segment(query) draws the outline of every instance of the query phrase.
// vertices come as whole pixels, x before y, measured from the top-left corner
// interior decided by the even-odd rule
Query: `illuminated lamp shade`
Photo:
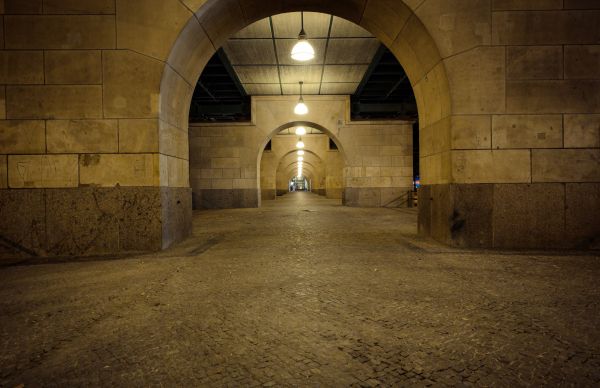
[[[308,113],[308,108],[304,102],[302,97],[300,97],[300,99],[294,109],[294,113],[298,115],[304,115]]]
[[[305,145],[304,144],[302,141],[303,140],[301,140],[297,142],[296,147],[299,149],[303,149]]]
[[[305,154],[306,153],[302,150],[298,150],[297,153],[298,156],[301,156]]]
[[[303,127],[301,126],[296,128],[295,133],[296,135],[301,136],[306,134],[306,129]]]
[[[307,61],[313,59],[315,56],[315,52],[311,44],[308,42],[306,33],[303,27],[303,12],[301,12],[301,29],[298,37],[298,41],[292,49],[291,54],[291,58],[298,61]]]
[[[299,156],[298,159],[299,162],[302,162],[303,161],[303,157],[301,156]]]

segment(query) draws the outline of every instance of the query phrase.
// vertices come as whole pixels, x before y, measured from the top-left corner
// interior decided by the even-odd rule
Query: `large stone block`
[[[452,245],[472,248],[476,247],[481,248],[491,247],[493,239],[492,217],[494,197],[494,186],[486,184],[478,184],[476,185],[452,185],[451,188],[453,207],[449,222]]]
[[[225,42],[229,38],[239,30],[245,26],[245,20],[243,12],[238,1],[234,0],[222,0],[217,2],[213,2],[210,7],[201,7],[195,15],[213,44],[215,48],[221,47]],[[261,3],[260,7],[270,7]]]
[[[4,21],[5,25],[5,46],[9,49],[108,49],[115,48],[115,16],[93,15],[71,15],[67,16],[51,15],[38,16],[24,15],[22,16],[6,16]]]
[[[503,113],[505,109],[505,47],[480,47],[464,53],[458,54],[445,60],[452,99],[453,114]]]
[[[418,190],[418,233],[423,236],[431,236],[431,203],[432,199],[431,194],[431,185],[421,185]]]
[[[561,148],[563,145],[563,119],[562,115],[504,115],[500,116],[494,115],[492,119],[492,137],[493,139],[492,148],[496,149],[507,148],[515,149],[518,148]]]
[[[563,5],[563,0],[492,0],[492,10],[528,10],[526,11],[535,10],[558,10],[562,9]]]
[[[163,187],[161,190],[162,229],[162,248],[165,249],[177,242],[182,240],[192,234],[192,192],[190,188],[170,188]]]
[[[487,115],[468,115],[466,116],[452,116],[451,121],[451,135],[452,149],[491,149],[491,117]]]
[[[600,93],[596,93],[600,88],[600,80],[539,80],[537,81],[508,81],[506,84],[506,107],[507,113],[578,113],[582,112],[593,113],[600,112]]]
[[[416,11],[416,15],[427,27],[436,43],[443,58],[480,46],[489,45],[491,38],[491,34],[489,0],[427,0]]]
[[[531,184],[517,185],[505,184],[503,185],[495,185],[494,192],[493,224],[494,228],[494,247],[499,248],[561,248],[567,244],[564,240],[565,230],[565,191],[564,184]]]
[[[507,79],[512,80],[551,79],[563,79],[563,46],[512,46],[507,48]]]
[[[42,0],[2,0],[2,13],[9,15],[12,14],[41,14],[43,7]]]
[[[8,165],[7,156],[5,155],[0,155],[0,189],[4,189],[8,187]]]
[[[258,191],[255,187],[254,189],[220,189],[198,190],[194,190],[195,203],[199,203],[200,208],[209,209],[242,208],[251,208],[258,207]]]
[[[598,0],[564,0],[564,8],[567,9],[600,9],[600,4],[596,1]]]
[[[194,88],[190,83],[169,66],[165,66],[160,87],[160,103],[160,112],[161,124],[166,123],[174,126],[182,130],[188,131],[190,102],[193,94]]]
[[[115,0],[87,0],[83,1],[79,0],[44,0],[44,13],[47,14],[115,14]]]
[[[470,150],[468,151],[452,151],[452,164],[454,181],[457,183],[526,183],[531,181],[531,175],[530,150]]]
[[[189,156],[188,131],[184,130],[178,128],[163,122],[159,124],[160,131],[159,132],[159,153],[187,160]]]
[[[47,140],[47,149],[49,153],[114,153],[118,152],[118,125],[116,120],[53,120],[47,122],[46,126]]]
[[[533,12],[508,11],[504,12],[493,12],[492,17],[492,44],[501,45],[522,45],[585,44],[596,44],[600,39],[600,32],[597,27],[597,21],[600,17],[600,11],[541,11]]]
[[[161,178],[161,186],[178,187],[189,187],[189,162],[186,160],[161,154],[161,164],[164,164],[165,157],[167,164],[167,179],[165,182],[164,176],[164,172]]]
[[[44,55],[42,51],[0,51],[0,84],[44,84]]]
[[[567,240],[573,248],[584,249],[600,249],[600,183],[568,183],[566,186],[566,221],[565,225],[567,236]]]
[[[560,149],[532,150],[532,178],[533,182],[600,182],[600,149]]]
[[[600,148],[600,114],[582,114],[580,115],[564,115],[564,148]]]
[[[45,254],[46,240],[45,207],[45,195],[44,190],[30,189],[23,190],[0,190],[0,214],[2,214],[0,221],[0,258],[15,258],[42,255]]]
[[[126,153],[157,153],[159,148],[158,133],[158,120],[154,119],[121,119],[119,122],[119,151]]]
[[[380,39],[386,46],[391,47],[393,43],[413,12],[404,4],[405,3],[392,0],[381,0],[379,1],[371,1],[367,2],[360,25],[367,30]]]
[[[436,184],[431,186],[430,208],[431,210],[431,236],[437,240],[446,244],[450,244],[452,242],[451,237],[451,224],[453,213],[453,200],[451,188],[451,185],[447,184]]]
[[[565,79],[600,79],[600,66],[598,65],[600,62],[600,45],[579,45],[575,46],[565,46]]]
[[[101,52],[94,50],[68,51],[53,50],[46,51],[44,56],[46,84],[102,84],[102,65]]]
[[[166,60],[173,43],[177,38],[180,32],[188,21],[193,15],[180,1],[174,0],[128,0],[117,2],[116,22],[117,26],[117,44],[119,49],[130,49],[161,60]]]
[[[0,123],[0,154],[27,154],[46,153],[45,125],[44,121],[18,120],[2,120]]]
[[[101,186],[110,187],[118,185],[123,186],[159,186],[159,161],[158,154],[86,154],[80,156],[79,160],[80,172],[80,185]]]
[[[164,65],[163,63],[143,55],[126,50],[103,52],[103,58],[104,86],[103,90],[104,102],[104,112],[106,118],[158,118],[159,90]]]
[[[8,169],[9,187],[14,188],[51,188],[74,187],[78,186],[78,174],[77,155],[10,155],[8,158]]]
[[[102,117],[102,86],[85,86],[81,85],[57,86],[44,85],[46,86],[6,86],[6,110],[8,119],[90,119]]]

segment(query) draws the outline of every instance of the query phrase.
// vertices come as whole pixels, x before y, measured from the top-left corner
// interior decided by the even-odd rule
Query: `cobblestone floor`
[[[255,209],[208,211],[195,214],[195,236],[173,249],[157,254],[98,261],[82,260],[68,263],[3,265],[0,269],[0,386],[54,386],[366,386],[433,385],[486,386],[559,385],[598,386],[600,382],[600,256],[592,254],[488,252],[451,249],[415,236],[416,213],[409,210],[347,208],[310,194],[294,193]]]

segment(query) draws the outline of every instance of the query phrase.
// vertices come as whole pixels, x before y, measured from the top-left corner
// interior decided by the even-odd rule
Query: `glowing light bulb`
[[[298,103],[295,107],[294,109],[294,113],[298,115],[304,115],[308,113],[308,108],[304,102],[302,98],[301,97]]]
[[[303,161],[303,157],[301,156],[299,156],[298,159],[299,162],[302,162]]]
[[[296,147],[299,149],[303,149],[305,145],[304,144],[301,140],[297,142]]]
[[[306,129],[304,127],[300,126],[301,127],[297,127],[295,131],[295,134],[301,136],[306,134]]]
[[[297,153],[298,156],[301,156],[305,154],[306,153],[302,150],[298,150]]]
[[[299,37],[298,41],[294,46],[291,53],[291,58],[298,61],[307,61],[313,59],[315,56],[315,52],[312,46],[306,38],[306,36],[301,33]]]

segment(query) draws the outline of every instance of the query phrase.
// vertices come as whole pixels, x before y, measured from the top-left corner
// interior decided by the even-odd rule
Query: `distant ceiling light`
[[[296,148],[301,149],[303,149],[305,145],[304,144],[301,139],[297,142],[296,147]]]
[[[308,108],[304,102],[302,94],[302,90],[303,82],[301,81],[299,82],[300,88],[300,97],[298,102],[294,109],[294,113],[298,115],[304,115],[308,113]]]
[[[307,61],[313,59],[315,55],[315,52],[311,44],[308,42],[306,34],[303,27],[303,12],[301,12],[301,29],[298,38],[298,42],[294,46],[292,50],[291,55],[292,59],[299,61]]]
[[[297,135],[301,136],[306,134],[306,129],[304,127],[300,126],[296,128],[295,133]]]
[[[299,162],[302,162],[303,161],[303,157],[301,156],[299,156],[298,159]]]
[[[302,150],[298,150],[297,153],[298,156],[301,156],[305,154],[306,153]]]

